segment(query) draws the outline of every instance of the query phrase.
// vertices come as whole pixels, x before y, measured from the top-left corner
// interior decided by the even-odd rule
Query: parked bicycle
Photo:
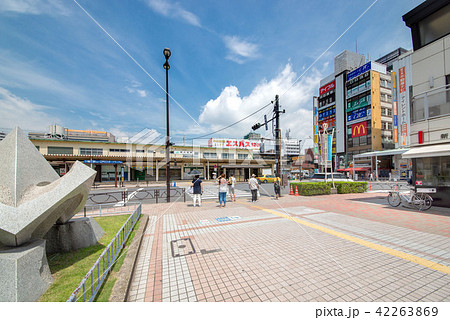
[[[404,193],[400,193],[398,185],[394,185],[389,193],[387,199],[389,204],[393,207],[397,207],[403,202],[407,203],[414,206],[417,210],[423,211],[427,210],[431,208],[433,199],[430,195],[424,192],[416,192],[411,188],[409,195]]]

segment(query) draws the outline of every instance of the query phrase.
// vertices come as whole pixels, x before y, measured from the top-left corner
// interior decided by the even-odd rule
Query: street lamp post
[[[163,66],[166,71],[166,148],[165,152],[166,168],[166,174],[167,202],[170,202],[170,147],[169,124],[169,100],[168,73],[170,66],[168,60],[171,55],[170,49],[166,48],[163,51],[166,60]]]

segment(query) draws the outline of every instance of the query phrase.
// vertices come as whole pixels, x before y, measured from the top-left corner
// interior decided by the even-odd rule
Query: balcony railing
[[[412,102],[412,107],[411,114],[412,122],[426,120],[446,115],[450,115],[450,84],[445,86],[441,87],[424,92],[413,97]]]

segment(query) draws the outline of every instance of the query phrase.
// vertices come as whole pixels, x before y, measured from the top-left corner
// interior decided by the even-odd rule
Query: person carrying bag
[[[191,186],[193,190],[192,189],[193,199],[193,204],[194,208],[196,205],[196,203],[197,201],[200,208],[201,204],[201,196],[203,192],[203,187],[202,182],[199,177],[197,174],[192,182],[192,186]]]

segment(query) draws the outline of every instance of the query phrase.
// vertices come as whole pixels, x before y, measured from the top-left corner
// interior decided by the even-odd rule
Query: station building
[[[35,134],[30,134],[31,141],[59,174],[63,175],[69,171],[74,162],[78,160],[90,166],[97,171],[96,182],[111,181],[120,181],[122,177],[126,181],[166,181],[165,145],[159,144],[123,143],[105,141],[73,140],[50,137],[39,137]],[[196,146],[180,146],[174,145],[170,147],[170,174],[171,180],[191,180],[196,173],[206,179],[213,179],[223,172],[227,175],[234,174],[238,181],[245,181],[253,174],[259,175],[264,169],[274,171],[274,160],[254,157],[253,152],[254,147],[249,147],[254,141],[247,140],[221,139],[226,145]]]

